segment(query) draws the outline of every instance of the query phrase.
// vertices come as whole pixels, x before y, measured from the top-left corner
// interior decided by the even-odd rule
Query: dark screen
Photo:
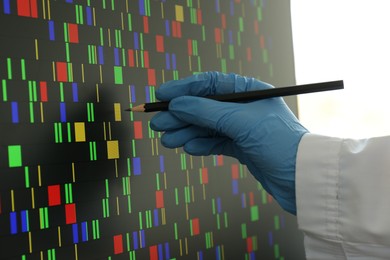
[[[254,259],[303,259],[302,235],[297,231],[296,218],[283,211],[246,169],[234,159],[221,156],[196,157],[188,155],[180,149],[165,149],[159,142],[160,134],[149,129],[151,115],[123,111],[140,103],[156,101],[154,91],[161,83],[209,70],[252,76],[279,86],[292,85],[294,77],[289,1],[201,0],[171,1],[131,0],[0,0],[0,259]]]

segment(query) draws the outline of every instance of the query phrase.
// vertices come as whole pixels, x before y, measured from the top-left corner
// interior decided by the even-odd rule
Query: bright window
[[[390,14],[390,0],[374,0],[370,1],[354,0],[291,0],[295,66],[297,84],[344,79],[345,89],[335,91],[301,95],[298,99],[299,113],[300,120],[311,132],[328,135],[357,138],[384,135],[390,135]]]

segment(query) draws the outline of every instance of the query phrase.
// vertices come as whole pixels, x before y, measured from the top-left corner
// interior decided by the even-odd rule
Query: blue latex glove
[[[254,176],[262,185],[279,203],[288,212],[296,215],[295,187],[295,169],[297,149],[301,138],[307,131],[299,122],[287,106],[282,98],[275,98],[245,103],[235,103],[221,102],[199,97],[209,95],[224,94],[273,88],[268,84],[255,79],[232,74],[224,74],[216,72],[206,72],[183,79],[162,84],[156,92],[156,97],[163,101],[171,100],[169,107],[169,111],[157,113],[152,119],[150,125],[153,130],[166,132],[162,135],[161,141],[164,146],[171,148],[183,147],[186,152],[193,155],[200,155],[221,154],[234,157],[247,167]]]

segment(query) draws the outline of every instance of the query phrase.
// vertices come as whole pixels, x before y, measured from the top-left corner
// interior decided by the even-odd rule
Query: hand
[[[295,189],[295,167],[297,150],[301,137],[308,132],[299,122],[287,106],[282,98],[275,98],[245,103],[237,103],[221,102],[204,98],[202,96],[241,92],[273,88],[268,84],[255,79],[232,74],[224,74],[216,72],[206,72],[183,79],[162,84],[156,92],[156,96],[159,100],[166,101],[170,100],[169,111],[157,113],[152,119],[150,125],[153,130],[166,132],[162,135],[161,142],[166,147],[173,148],[182,147],[188,153],[194,155],[201,155],[220,154],[234,157],[247,167],[254,176],[262,185],[279,203],[288,212],[296,214]]]

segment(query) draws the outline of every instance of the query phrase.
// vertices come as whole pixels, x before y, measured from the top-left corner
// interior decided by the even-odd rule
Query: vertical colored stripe
[[[133,173],[135,175],[140,175],[141,173],[141,159],[138,157],[134,157],[133,159],[132,157]]]
[[[280,225],[279,216],[275,215],[274,218],[274,226],[275,230],[279,230],[280,229]]]
[[[179,239],[178,238],[178,229],[176,221],[174,224],[174,228],[175,240]]]
[[[159,156],[160,166],[160,171],[161,173],[165,172],[164,157],[165,156],[161,155]]]
[[[163,208],[164,206],[164,195],[163,190],[159,190],[157,191],[156,192],[156,208]]]
[[[170,31],[170,27],[169,20],[165,20],[165,26],[166,36],[170,36],[171,32]]]
[[[17,216],[16,212],[10,212],[10,233],[12,234],[16,234],[18,232],[17,229]]]
[[[122,120],[121,111],[122,111],[121,108],[121,104],[119,103],[114,103],[114,117],[115,121],[120,121]]]
[[[40,84],[40,96],[41,102],[46,102],[48,101],[47,86],[47,82],[41,81]]]
[[[155,69],[148,69],[148,85],[151,86],[156,86],[156,80]]]
[[[19,118],[18,107],[18,103],[16,102],[11,102],[12,119],[12,122],[15,123],[19,123]]]
[[[249,253],[253,251],[253,249],[252,238],[250,237],[249,236],[246,240],[247,248],[247,252],[249,252]]]
[[[147,51],[145,51],[143,52],[144,56],[143,54],[144,58],[144,66],[145,68],[149,68],[150,64],[149,63],[149,52]]]
[[[61,122],[65,122],[67,121],[66,118],[66,104],[63,102],[61,102],[60,105],[60,120]]]
[[[30,15],[30,0],[17,0],[16,4],[17,6],[17,14],[20,16],[24,16],[29,17]]]
[[[132,31],[132,24],[131,13],[128,13],[128,27],[129,31]]]
[[[26,210],[22,210],[20,214],[21,214],[21,231],[24,232],[28,232],[29,230],[28,215],[28,211]]]
[[[135,50],[139,50],[139,36],[137,32],[134,32],[134,48]]]
[[[132,234],[133,240],[133,249],[135,250],[139,249],[138,236],[138,234],[135,230]]]
[[[52,41],[56,40],[55,39],[54,22],[53,20],[49,20],[48,22],[49,30],[49,39]]]
[[[192,226],[191,234],[194,235],[199,235],[200,231],[199,220],[199,218],[194,218],[196,219],[192,219],[191,222],[191,228]]]
[[[202,179],[202,184],[207,184],[208,182],[208,170],[207,168],[203,168],[201,169]]]
[[[180,29],[180,23],[176,22],[177,21],[172,21],[172,36],[178,38],[182,37],[181,36],[181,32],[179,31]]]
[[[114,245],[114,254],[119,254],[123,253],[123,236],[121,235],[116,235],[113,237]]]
[[[59,85],[60,98],[60,102],[64,102],[64,86],[62,82],[60,82]]]
[[[176,54],[172,54],[172,69],[174,70],[178,69],[176,67]]]
[[[154,209],[153,212],[154,216],[153,218],[154,222],[154,226],[157,227],[159,224],[159,218],[158,209]]]
[[[145,4],[144,0],[139,0],[139,14],[143,16],[146,15],[145,8]]]
[[[30,188],[30,180],[29,173],[29,169],[26,165],[25,167],[25,184],[26,188]]]
[[[91,7],[88,6],[84,8],[86,8],[86,15],[87,25],[91,25],[89,26],[93,25],[92,20],[92,14]]]
[[[21,146],[19,145],[11,145],[9,146],[8,147],[8,151],[9,167],[18,167],[22,166],[22,155]]]
[[[163,259],[163,246],[164,245],[160,244],[158,246],[158,259]]]
[[[231,165],[232,179],[238,179],[239,177],[239,173],[238,164],[233,164]]]
[[[252,52],[250,47],[247,47],[246,55],[247,53],[246,57],[247,55],[247,61],[250,62],[252,61]]]
[[[78,87],[77,83],[72,83],[72,88],[73,102],[77,102],[79,101],[78,94]]]
[[[216,155],[216,165],[219,166],[223,166],[223,155]]]
[[[2,81],[2,88],[3,100],[4,102],[8,101],[7,86],[7,82],[4,78]]]
[[[85,127],[85,123],[83,122],[75,122],[74,125],[75,141],[78,142],[85,142],[86,140]]]
[[[104,59],[103,48],[102,46],[98,46],[98,60],[99,64],[103,65],[104,63]]]
[[[192,41],[193,40],[189,39],[187,41],[187,47],[188,55],[191,56],[192,56],[193,53],[192,48],[193,50],[192,45]]]
[[[217,212],[220,213],[221,213],[222,209],[221,211],[221,200],[219,196],[217,199]]]
[[[242,208],[246,208],[246,198],[245,193],[242,193],[241,198],[241,202]]]
[[[238,180],[234,179],[232,181],[232,191],[234,195],[237,195],[238,193]]]
[[[149,102],[147,103],[151,102],[151,100],[149,88],[147,85],[145,88],[145,98],[146,102]]]
[[[167,241],[165,244],[165,259],[171,259],[170,254],[169,248],[169,244]]]
[[[156,40],[156,51],[159,52],[164,52],[164,39],[162,35],[157,35],[155,36]]]
[[[134,121],[134,139],[143,139],[143,134],[142,121]]]
[[[78,230],[78,226],[77,224],[73,224],[72,226],[73,236],[73,243],[76,244],[79,242]]]
[[[140,231],[141,243],[141,248],[144,248],[146,246],[145,231],[146,230],[142,230]]]
[[[23,59],[21,59],[21,74],[22,80],[26,80],[26,75],[25,60]]]
[[[250,207],[251,221],[258,221],[259,219],[259,213],[258,206],[256,205],[254,206],[252,206]]]
[[[83,242],[88,241],[88,235],[87,222],[82,222],[81,224],[82,236],[82,240]]]
[[[220,28],[216,28],[214,29],[215,43],[220,44],[221,42],[221,32]]]
[[[119,159],[119,144],[118,140],[109,140],[111,141],[107,141],[107,158],[110,159]]]
[[[200,26],[203,22],[202,15],[202,10],[201,9],[197,9],[197,22]]]
[[[156,245],[152,246],[150,246],[149,249],[149,255],[150,255],[149,259],[152,260],[157,260],[159,259],[158,254],[158,249]]]
[[[56,206],[61,204],[60,186],[61,185],[52,185],[48,186],[48,205],[51,206]]]
[[[149,24],[148,17],[146,16],[143,17],[144,32],[145,33],[149,33]]]
[[[221,251],[220,246],[218,246],[215,248],[216,254],[216,260],[221,260]]]
[[[134,67],[135,66],[134,55],[134,51],[131,49],[129,49],[128,52],[128,63],[130,67]]]
[[[114,76],[115,84],[123,84],[123,76],[122,67],[116,66],[114,66]]]
[[[221,14],[221,25],[222,29],[226,29],[226,16],[223,12],[223,14]]]
[[[56,62],[56,71],[57,81],[63,82],[67,82],[68,80],[68,74],[67,63],[65,62]]]
[[[66,204],[65,207],[65,219],[66,224],[71,224],[76,223],[76,208],[74,203],[70,204]]]
[[[9,80],[13,79],[12,78],[12,62],[11,58],[7,58],[7,75]]]
[[[228,33],[228,38],[229,44],[233,44],[233,34],[232,30],[229,30]]]
[[[10,0],[3,0],[3,5],[4,13],[6,14],[10,14],[11,12],[10,4]]]
[[[255,204],[254,200],[254,196],[253,192],[249,192],[249,202],[250,206],[254,206]]]
[[[136,102],[136,99],[135,86],[133,85],[130,86],[131,94],[131,102]]]
[[[273,235],[272,231],[269,231],[268,234],[268,242],[269,246],[272,246],[274,242],[273,241]]]
[[[246,223],[242,223],[244,224],[241,224],[241,227],[242,239],[246,239],[247,237],[247,227]]]
[[[69,42],[74,43],[79,43],[79,39],[78,26],[77,24],[68,24],[68,34]]]
[[[118,48],[114,48],[114,64],[115,66],[119,66],[120,65],[119,56],[119,50]]]
[[[37,0],[30,0],[30,7],[31,13],[31,17],[36,18],[38,17],[38,13]]]

